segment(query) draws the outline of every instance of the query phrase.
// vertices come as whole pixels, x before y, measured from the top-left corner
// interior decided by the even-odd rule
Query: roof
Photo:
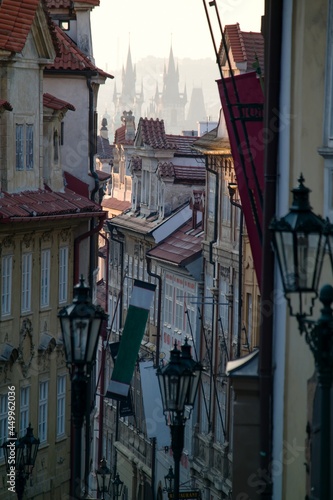
[[[101,182],[105,181],[111,177],[111,174],[98,169],[96,169],[96,173],[99,181]]]
[[[73,0],[46,0],[47,7],[50,9],[55,8],[55,9],[60,8],[71,8],[72,6]],[[80,0],[80,4],[85,4],[93,6],[99,6],[100,4],[100,0]]]
[[[227,363],[226,374],[227,376],[236,378],[237,377],[244,377],[257,378],[258,376],[259,349],[254,349],[251,353],[238,359],[232,360]]]
[[[166,139],[171,145],[172,143],[173,148],[176,149],[176,156],[177,154],[188,155],[196,155],[198,154],[192,147],[193,142],[198,138],[195,136],[186,136],[166,134]]]
[[[3,0],[0,3],[0,17],[1,21],[0,34],[0,49],[12,52],[21,52],[25,44],[33,23],[40,1],[41,0]],[[54,35],[54,25],[45,7],[43,1],[42,3],[56,51],[58,51],[57,41]]]
[[[115,130],[115,134],[114,143],[117,144],[122,144],[133,145],[134,143],[134,139],[126,139],[126,125],[124,125]]]
[[[196,138],[193,144],[193,148],[194,148],[203,153],[207,153],[219,155],[226,155],[231,156],[231,152],[229,139],[222,137],[218,137],[218,128],[215,128],[210,131],[206,133],[199,138]]]
[[[26,191],[18,193],[13,193],[1,192],[0,201],[0,223],[13,222],[32,218],[36,219],[46,217],[63,216],[67,217],[71,215],[78,217],[83,214],[100,213],[104,213],[99,205],[84,197],[68,189],[63,192],[54,192],[46,188],[44,190],[30,191]]]
[[[26,42],[27,37],[31,28],[39,3],[39,0],[3,0],[0,4],[0,17],[1,21],[0,36],[0,48],[12,52],[21,52]]]
[[[230,46],[233,58],[236,63],[247,62],[247,71],[253,71],[254,69],[253,65],[256,61],[256,55],[258,58],[259,64],[263,73],[264,63],[264,39],[262,33],[258,32],[247,32],[241,31],[239,23],[231,25],[226,25],[224,30],[227,45]],[[222,42],[219,50],[220,54],[224,54],[224,47]]]
[[[102,203],[103,208],[105,208],[122,212],[130,208],[131,204],[131,203],[127,201],[117,200],[119,199],[112,197],[108,197],[110,198],[103,198]]]
[[[43,105],[46,107],[56,110],[61,110],[68,109],[74,111],[75,111],[75,107],[71,104],[56,97],[48,93],[44,93],[43,96]]]
[[[147,253],[148,256],[175,264],[182,267],[198,257],[201,252],[201,245],[204,234],[201,224],[199,228],[193,229],[191,220],[181,228],[172,234],[162,242]]]
[[[177,165],[172,162],[160,162],[158,165],[159,175],[163,178],[169,177],[174,179],[174,183],[192,184],[197,183],[205,183],[205,179],[206,171],[204,163],[188,166],[181,165]]]
[[[57,38],[59,45],[60,54],[55,58],[54,62],[46,66],[46,69],[51,70],[68,70],[80,72],[81,71],[92,71],[97,73],[101,76],[106,77],[113,78],[113,76],[96,67],[88,57],[82,52],[71,38],[58,26],[54,25]]]
[[[142,142],[146,145],[150,146],[155,149],[173,149],[176,147],[167,140],[165,132],[164,121],[162,120],[150,118],[140,118],[137,130],[136,138],[141,137]]]
[[[108,159],[113,158],[113,145],[110,145],[109,140],[99,135],[98,137],[97,135],[97,154],[100,159]]]
[[[12,108],[11,104],[7,101],[3,99],[0,99],[0,108],[6,109],[7,110],[12,111],[13,108]]]

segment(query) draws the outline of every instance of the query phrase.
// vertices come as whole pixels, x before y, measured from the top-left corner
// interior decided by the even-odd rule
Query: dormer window
[[[70,21],[68,20],[59,20],[59,27],[64,31],[69,31],[70,29]]]
[[[19,170],[25,170],[23,169],[31,170],[33,169],[34,157],[33,153],[34,151],[34,128],[33,124],[16,124],[16,169]]]

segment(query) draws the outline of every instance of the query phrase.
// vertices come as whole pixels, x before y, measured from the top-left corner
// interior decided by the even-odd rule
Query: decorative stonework
[[[44,242],[49,242],[51,241],[52,231],[50,230],[48,231],[46,231],[42,233],[41,240]]]
[[[67,228],[61,230],[59,236],[61,241],[64,242],[68,242],[70,238],[70,230]]]
[[[25,247],[26,248],[30,248],[30,247],[32,244],[34,233],[35,232],[25,233],[22,239],[22,243]]]
[[[22,325],[20,332],[20,341],[18,351],[18,362],[20,363],[23,376],[27,377],[28,372],[32,362],[35,352],[35,347],[33,341],[33,335],[32,337],[33,329],[32,324],[30,319],[24,319]]]
[[[15,248],[15,244],[14,240],[13,235],[7,235],[2,241],[1,245],[5,248]]]

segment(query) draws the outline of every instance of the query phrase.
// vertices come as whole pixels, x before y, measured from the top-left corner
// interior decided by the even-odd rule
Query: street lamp
[[[291,315],[297,318],[301,334],[305,333],[305,339],[314,357],[320,393],[320,462],[319,466],[320,476],[317,487],[312,484],[311,493],[313,498],[324,500],[331,498],[330,471],[330,451],[331,446],[330,429],[330,397],[333,375],[333,312],[331,306],[333,299],[333,286],[325,285],[320,291],[319,298],[323,305],[320,318],[316,321],[308,319],[312,312],[314,301],[318,294],[318,287],[325,251],[328,247],[332,263],[331,247],[328,242],[332,228],[329,223],[313,213],[309,201],[309,189],[304,186],[304,179],[301,175],[298,188],[293,189],[293,202],[289,213],[280,219],[275,218],[270,225],[273,235],[273,243],[282,279],[285,297],[287,298]]]
[[[118,471],[114,480],[112,480],[112,486],[113,498],[116,499],[120,497],[122,493],[124,483],[120,480]]]
[[[16,436],[8,439],[2,446],[4,453],[5,463],[10,485],[11,487],[15,485],[15,491],[19,500],[23,498],[24,491],[27,479],[31,476],[34,467],[40,442],[33,434],[33,430],[30,423],[29,425],[26,434],[18,440]]]
[[[164,475],[165,483],[165,490],[167,493],[171,493],[174,489],[174,481],[175,477],[172,466],[170,466],[169,469],[168,473],[165,477]]]
[[[106,499],[105,498],[104,493],[109,493],[110,489],[111,481],[111,475],[112,477],[111,471],[107,466],[105,458],[103,456],[103,458],[100,462],[100,466],[96,471],[97,486],[98,492],[102,494],[102,500]]]
[[[166,419],[167,425],[170,425],[171,433],[171,444],[173,455],[175,468],[174,483],[174,499],[179,500],[179,483],[180,461],[184,444],[184,436],[185,422],[189,418],[190,410],[193,408],[201,376],[202,366],[199,362],[194,361],[191,355],[191,348],[186,337],[185,344],[181,346],[181,351],[177,349],[177,342],[175,341],[174,349],[170,353],[170,361],[165,365],[158,368],[156,372],[158,379],[161,395],[163,409]],[[189,410],[187,414],[185,413],[187,409]]]
[[[74,287],[73,296],[73,303],[61,309],[58,314],[60,322],[64,346],[67,365],[69,369],[71,380],[71,402],[72,420],[74,427],[74,471],[72,471],[71,486],[71,496],[75,498],[81,498],[81,433],[87,402],[87,383],[93,366],[95,362],[97,344],[101,329],[102,321],[107,319],[107,316],[101,307],[92,304],[90,296],[90,288],[85,286],[83,277],[81,276],[80,283]]]

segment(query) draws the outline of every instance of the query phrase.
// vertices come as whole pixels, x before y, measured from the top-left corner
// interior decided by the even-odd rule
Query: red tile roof
[[[247,32],[241,31],[239,23],[231,25],[226,25],[224,30],[227,45],[230,46],[233,58],[236,63],[247,62],[247,71],[253,71],[254,69],[252,65],[255,63],[255,58],[257,55],[262,72],[264,67],[264,40],[263,35],[259,32]],[[222,42],[220,48],[220,53],[224,54],[224,48]]]
[[[52,70],[92,71],[96,72],[100,75],[106,77],[113,78],[113,76],[96,67],[88,57],[81,51],[70,37],[58,26],[55,25],[55,31],[58,41],[60,49],[60,55],[56,57],[53,63],[46,66],[47,69]]]
[[[196,155],[199,153],[192,148],[192,144],[194,143],[197,138],[198,137],[192,136],[186,136],[176,135],[166,134],[166,137],[167,141],[171,143],[176,150],[176,154],[179,153],[188,155],[188,154],[192,155]]]
[[[100,159],[109,159],[113,158],[113,147],[114,146],[110,145],[109,140],[101,136],[97,136],[97,154]]]
[[[50,9],[55,8],[55,9],[60,8],[71,8],[73,1],[71,0],[46,0],[47,7]],[[85,4],[83,3],[93,6],[99,6],[100,4],[100,0],[80,0],[80,3]]]
[[[71,104],[56,97],[48,93],[44,93],[43,96],[43,104],[44,106],[55,110],[59,110],[68,109],[74,111],[75,111],[75,107]]]
[[[198,257],[201,252],[201,246],[203,239],[204,233],[201,226],[195,229],[192,228],[192,222],[190,221],[167,238],[161,243],[148,252],[147,255],[157,259],[173,263],[179,266],[184,266]]]
[[[0,29],[0,49],[12,52],[21,52],[25,44],[37,11],[40,0],[3,0],[0,3],[0,18],[1,22]],[[56,52],[58,52],[58,48],[56,39],[54,35],[54,26],[43,2],[42,3],[50,30]]]
[[[126,125],[124,125],[116,129],[115,133],[114,144],[121,144],[132,145],[134,144],[134,140],[135,139],[131,140],[126,139]]]
[[[142,158],[138,156],[134,155],[132,155],[130,161],[130,166],[131,170],[136,171],[141,171],[142,169]]]
[[[39,2],[39,0],[3,0],[0,4],[0,17],[1,21],[0,32],[0,48],[12,52],[21,52],[26,42],[27,37],[34,19]]]
[[[63,173],[66,185],[67,188],[70,189],[84,197],[89,197],[89,185],[68,172],[64,171]]]
[[[105,181],[111,177],[112,176],[108,173],[101,170],[96,170],[96,173],[98,177],[98,180],[102,182]],[[91,175],[90,173],[89,175]]]
[[[143,143],[155,149],[174,149],[175,146],[169,142],[167,140],[165,132],[164,121],[157,119],[140,118],[137,130],[137,134],[141,134],[142,139]]]
[[[204,164],[190,165],[192,166],[177,165],[172,162],[161,162],[158,164],[159,174],[163,179],[168,177],[174,179],[174,183],[191,184],[197,184],[195,183],[204,184],[205,182],[206,171]]]
[[[64,193],[54,192],[46,188],[45,190],[31,191],[10,194],[6,192],[1,192],[0,199],[0,223],[5,223],[11,221],[19,221],[23,219],[32,218],[37,219],[38,218],[59,216],[78,217],[93,213],[103,213],[101,207],[90,200],[77,194],[70,190],[66,189]]]
[[[7,110],[12,111],[13,108],[12,108],[11,104],[7,101],[3,99],[0,99],[0,108],[6,109]]]
[[[123,212],[129,208],[130,208],[131,204],[131,202],[118,200],[117,198],[111,197],[102,200],[102,204],[103,208],[111,209]]]

